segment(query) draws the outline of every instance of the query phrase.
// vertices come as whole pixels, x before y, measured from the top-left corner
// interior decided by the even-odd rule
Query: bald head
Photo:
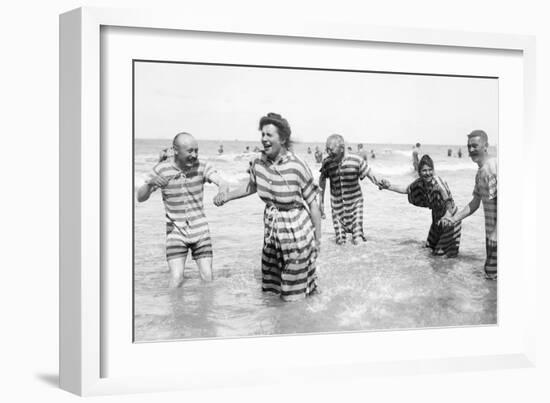
[[[180,132],[174,137],[173,142],[173,147],[176,148],[183,145],[196,145],[196,141],[194,137],[190,133],[184,132]]]
[[[330,159],[331,158],[337,160],[341,159],[343,157],[345,150],[345,142],[343,136],[336,134],[332,134],[327,138],[326,145],[326,151]]]
[[[181,132],[176,135],[173,140],[174,157],[177,163],[182,167],[188,167],[193,165],[197,162],[198,158],[198,145],[196,139],[190,134],[185,132]]]

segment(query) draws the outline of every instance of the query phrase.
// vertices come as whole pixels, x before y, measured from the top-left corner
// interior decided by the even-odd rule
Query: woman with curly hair
[[[430,208],[432,211],[432,222],[429,232],[426,247],[430,247],[435,255],[445,255],[448,257],[453,257],[457,256],[460,244],[461,230],[461,226],[460,222],[449,224],[446,219],[451,217],[457,213],[457,208],[452,197],[451,192],[446,182],[438,176],[434,174],[434,164],[429,155],[425,155],[419,160],[418,169],[419,178],[414,181],[407,187],[391,184],[387,179],[382,179],[380,183],[382,189],[387,189],[398,193],[407,194],[409,202],[416,206]]]
[[[260,119],[259,127],[263,149],[261,157],[252,161],[249,172],[249,182],[243,187],[227,192],[220,192],[214,199],[215,205],[220,206],[229,201],[245,197],[257,192],[261,200],[265,203],[264,218],[264,240],[262,254],[262,291],[277,293],[284,301],[292,301],[304,298],[317,290],[316,277],[316,259],[320,248],[321,228],[321,221],[317,198],[318,191],[309,168],[304,161],[291,151],[291,129],[286,119],[275,113],[269,113]]]

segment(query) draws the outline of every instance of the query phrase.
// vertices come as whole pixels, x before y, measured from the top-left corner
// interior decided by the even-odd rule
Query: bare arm
[[[321,248],[320,247],[321,237],[321,212],[318,205],[317,201],[314,199],[309,205],[311,218],[314,226],[316,245],[317,249]]]
[[[404,186],[392,184],[387,184],[389,185],[385,188],[388,190],[398,193],[403,194],[407,194],[408,192],[408,186]]]
[[[326,178],[325,176],[322,172],[319,178],[319,186],[320,190],[319,197],[319,203],[318,207],[320,212],[320,216],[323,220],[325,218],[324,207],[324,198],[326,186]]]
[[[369,168],[367,172],[366,177],[376,186],[380,188],[380,183],[376,177],[372,172],[372,169]]]
[[[256,192],[256,185],[252,182],[248,181],[246,184],[232,190],[228,190],[225,192],[220,192],[215,196],[214,201],[215,206],[221,206],[226,203],[232,200],[239,199],[250,195]]]
[[[479,208],[480,204],[481,201],[479,197],[474,196],[472,199],[462,210],[452,217],[452,221],[454,222],[458,222],[471,215]]]
[[[144,184],[138,189],[137,194],[137,199],[140,203],[148,200],[151,195],[156,189],[168,185],[168,180],[162,177],[157,175],[152,177]]]
[[[141,203],[149,199],[150,195],[155,191],[156,187],[148,183],[146,183],[139,187],[139,188],[137,192],[137,201]]]

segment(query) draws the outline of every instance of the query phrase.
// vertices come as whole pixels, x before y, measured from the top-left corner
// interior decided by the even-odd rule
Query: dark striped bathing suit
[[[204,213],[203,200],[204,182],[219,182],[216,171],[208,164],[198,160],[189,171],[184,174],[172,160],[159,163],[153,170],[153,174],[169,180],[168,185],[161,189],[165,208],[167,233],[166,240],[166,256],[167,260],[179,258],[185,259],[190,248],[194,260],[212,256],[212,247],[208,224]]]
[[[437,223],[445,214],[448,209],[453,215],[457,213],[457,208],[452,197],[450,190],[446,182],[437,176],[434,176],[431,181],[427,183],[420,178],[411,183],[407,189],[408,197],[409,202],[416,206],[430,208],[432,211],[432,222],[429,232],[426,246],[432,249],[435,254],[444,254],[448,257],[455,257],[458,253],[460,243],[461,231],[461,223],[459,222],[450,227],[444,228]]]
[[[363,198],[360,181],[366,177],[370,169],[367,164],[366,160],[359,155],[350,153],[345,155],[339,163],[331,159],[325,159],[320,170],[321,174],[320,183],[327,177],[330,181],[332,217],[337,243],[346,242],[346,233],[351,233],[354,240],[366,240],[363,230]]]
[[[497,230],[497,179],[498,163],[496,158],[490,157],[477,172],[475,180],[475,185],[473,193],[474,197],[480,198],[483,204],[485,219],[486,243],[486,260],[484,268],[488,275],[497,275],[497,246],[495,241],[494,247],[489,244],[489,234]]]
[[[304,162],[292,153],[288,152],[274,164],[262,156],[254,161],[250,169],[250,181],[255,184],[259,196],[266,204],[264,215],[264,242],[262,254],[262,291],[278,293],[284,301],[292,301],[304,298],[316,289],[316,252],[314,248],[314,228],[311,220],[308,205],[317,197],[317,190],[310,170]]]

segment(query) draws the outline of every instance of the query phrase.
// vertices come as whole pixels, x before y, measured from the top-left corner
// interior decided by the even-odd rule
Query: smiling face
[[[263,153],[271,160],[275,160],[280,154],[284,148],[284,145],[280,137],[277,126],[270,123],[261,127],[261,141],[263,148]]]
[[[429,182],[432,180],[433,176],[433,169],[427,164],[423,164],[419,169],[419,174],[420,178],[422,178],[424,182]]]
[[[480,164],[484,161],[487,155],[488,150],[488,146],[487,142],[483,140],[480,136],[469,137],[467,146],[469,155],[473,162]]]
[[[336,138],[330,138],[327,140],[326,147],[326,151],[328,155],[329,158],[334,160],[337,161],[341,160],[344,155],[345,149],[345,145],[340,141]]]
[[[177,162],[180,166],[187,167],[193,166],[198,159],[198,145],[196,141],[192,136],[187,134],[179,135],[174,143],[173,147],[174,147],[175,158]]]

